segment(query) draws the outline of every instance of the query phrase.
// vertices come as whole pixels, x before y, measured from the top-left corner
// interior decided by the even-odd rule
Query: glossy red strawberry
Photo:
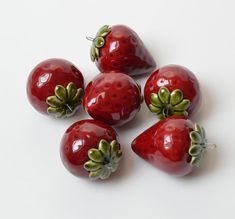
[[[133,119],[140,108],[141,102],[141,93],[140,88],[132,78],[125,74],[119,73],[113,73],[105,74],[99,73],[87,86],[85,92],[84,103],[83,101],[84,107],[91,117],[95,119],[100,120],[108,124],[113,125],[119,126],[124,124]]]
[[[96,64],[100,71],[104,73],[115,72],[120,72],[128,74],[133,76],[152,72],[156,68],[156,64],[153,58],[139,37],[133,30],[126,26],[122,25],[116,25],[109,27],[107,24],[98,31],[95,38],[90,40],[94,41],[91,48],[91,58]]]
[[[98,179],[107,179],[111,174],[117,170],[122,154],[117,138],[117,134],[113,128],[104,123],[100,121],[92,120],[83,120],[73,124],[68,128],[63,137],[61,142],[60,153],[62,161],[67,170],[76,176],[83,177],[83,176],[88,177],[93,180]]]
[[[145,131],[136,138],[132,143],[132,148],[135,153],[142,158],[150,163],[154,166],[170,174],[178,176],[183,176],[191,172],[194,166],[199,166],[205,154],[205,150],[209,143],[206,142],[205,132],[203,128],[196,124],[195,125],[189,120],[184,117],[180,116],[174,116],[167,118],[160,121]]]
[[[51,114],[57,118],[68,117],[74,114],[78,108],[82,100],[83,94],[84,85],[84,81],[82,73],[70,62],[66,60],[62,59],[49,59],[42,62],[35,67],[31,72],[28,78],[27,87],[27,92],[28,98],[33,107],[38,111],[44,114]]]
[[[153,72],[150,76],[147,81],[144,89],[144,93],[145,101],[151,112],[155,113],[160,119],[168,117],[172,115],[177,115],[190,116],[197,111],[200,105],[201,99],[201,94],[199,84],[197,79],[193,73],[186,68],[178,65],[168,65]]]

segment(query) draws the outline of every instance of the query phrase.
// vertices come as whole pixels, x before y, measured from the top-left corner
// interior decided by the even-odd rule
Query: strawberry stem
[[[87,36],[86,39],[90,41],[94,42],[95,38]]]
[[[170,104],[167,104],[163,110],[163,114],[165,117],[165,118],[170,116],[170,112],[171,106]]]
[[[211,143],[207,142],[205,144],[205,148],[210,149],[214,149],[218,146],[214,143]]]
[[[73,109],[68,105],[70,104],[65,104],[72,113],[73,111]]]

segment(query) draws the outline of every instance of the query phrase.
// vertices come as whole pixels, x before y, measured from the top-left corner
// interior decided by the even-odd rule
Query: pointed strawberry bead
[[[143,43],[139,36],[130,28],[124,25],[116,25],[112,26],[104,25],[97,33],[94,39],[92,38],[87,38],[92,40],[92,44],[90,54],[91,60],[96,63],[97,67],[102,73],[117,72],[121,72],[132,76],[144,74],[152,72],[156,68],[156,64],[152,56]]]
[[[162,120],[146,130],[134,139],[132,143],[132,149],[137,155],[151,164],[157,168],[163,171],[172,175],[179,176],[183,176],[189,174],[193,169],[193,167],[198,167],[202,161],[204,157],[206,150],[209,146],[214,146],[216,145],[207,142],[204,129],[197,124],[193,124],[192,121],[181,116],[173,116]]]

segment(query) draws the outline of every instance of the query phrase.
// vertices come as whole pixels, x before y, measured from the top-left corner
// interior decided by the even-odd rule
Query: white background
[[[140,218],[180,219],[213,218],[235,218],[234,208],[235,200],[235,136],[234,132],[235,122],[235,12],[235,0],[165,0],[139,1],[115,0],[117,1],[63,0],[0,0],[0,77],[1,81],[0,104],[1,125],[0,142],[0,219],[7,219],[63,219]],[[200,81],[203,94],[203,105],[193,120],[198,122],[206,128],[209,141],[217,143],[217,149],[209,152],[203,165],[192,174],[183,178],[175,178],[157,170],[137,157],[130,149],[131,140],[148,127],[156,122],[156,118],[150,114],[144,103],[136,119],[118,130],[125,156],[118,173],[106,182],[92,182],[72,176],[63,168],[59,155],[59,142],[66,128],[76,121],[88,117],[82,109],[75,118],[64,120],[55,120],[37,113],[29,104],[26,97],[26,80],[31,69],[42,60],[53,57],[65,58],[73,62],[83,73],[87,83],[99,72],[89,58],[90,43],[84,36],[94,36],[98,28],[104,24],[125,24],[130,26],[140,35],[160,66],[172,63],[184,65],[194,72]],[[144,85],[146,78],[137,78],[139,82]]]

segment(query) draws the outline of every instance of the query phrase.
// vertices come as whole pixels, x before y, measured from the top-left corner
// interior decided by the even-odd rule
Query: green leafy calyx
[[[103,25],[105,26],[101,27],[97,33],[95,38],[91,40],[93,41],[91,49],[90,54],[91,59],[93,62],[98,59],[99,55],[99,48],[103,47],[105,43],[105,38],[107,34],[111,31],[111,28],[107,25]]]
[[[116,171],[119,165],[120,160],[122,156],[122,153],[117,144],[116,140],[111,141],[110,143],[105,140],[102,139],[99,143],[98,148],[93,148],[88,151],[88,156],[90,160],[89,160],[84,164],[84,168],[89,172],[89,178],[93,180],[100,179],[107,179],[111,174],[112,173]]]
[[[206,146],[207,142],[206,139],[205,132],[204,128],[200,126],[197,124],[195,124],[194,129],[194,130],[190,132],[191,145],[189,149],[189,154],[190,154],[192,158],[191,160],[191,164],[194,166],[199,167],[201,162],[203,159],[204,155],[206,151]]]
[[[155,113],[158,117],[160,119],[166,118],[173,115],[178,115],[187,116],[188,114],[187,110],[190,105],[190,101],[188,99],[184,99],[183,96],[183,92],[179,89],[174,90],[171,92],[165,87],[161,87],[158,92],[159,93],[151,93],[150,96],[150,101],[149,108],[151,112]]]
[[[46,100],[48,106],[47,110],[48,114],[55,116],[56,118],[60,118],[69,117],[73,115],[75,113],[82,101],[83,95],[84,93],[82,88],[77,89],[76,85],[72,82],[70,82],[67,86],[66,88],[60,85],[56,86],[54,91],[55,95],[51,96],[49,96]]]

